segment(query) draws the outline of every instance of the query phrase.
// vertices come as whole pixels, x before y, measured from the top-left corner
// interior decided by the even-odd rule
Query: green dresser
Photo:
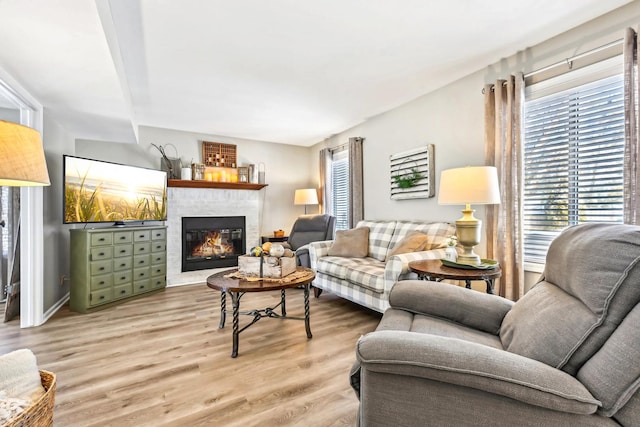
[[[70,304],[71,310],[84,313],[99,309],[135,296],[166,288],[166,226],[146,226],[139,227],[84,229],[71,229],[70,253],[71,271]]]

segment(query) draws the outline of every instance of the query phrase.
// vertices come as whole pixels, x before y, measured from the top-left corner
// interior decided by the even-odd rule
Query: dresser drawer
[[[152,231],[152,240],[165,240],[166,238],[166,229],[156,229]]]
[[[153,265],[151,268],[151,276],[165,276],[166,274],[166,267],[167,266],[158,264],[159,265]]]
[[[152,265],[159,264],[164,264],[166,261],[166,253],[162,252],[163,253],[152,253],[151,258],[151,263]]]
[[[119,244],[132,243],[133,241],[133,233],[130,231],[119,231],[113,233],[113,243],[115,244]]]
[[[139,280],[134,282],[133,287],[133,293],[136,294],[146,292],[150,290],[151,290],[150,280],[146,279],[147,280]]]
[[[133,277],[134,281],[145,279],[148,279],[150,276],[150,269],[147,267],[143,268],[137,268],[133,270]]]
[[[127,285],[114,286],[113,291],[113,298],[116,299],[124,298],[129,296],[133,294],[133,288],[131,283],[125,284]]]
[[[151,230],[136,230],[138,231],[134,231],[134,235],[133,236],[134,242],[138,242],[149,241],[151,240]]]
[[[104,274],[112,272],[112,261],[110,260],[94,261],[90,263],[90,273],[92,276]]]
[[[166,249],[166,243],[163,241],[154,241],[151,248],[152,250],[152,252],[164,252]]]
[[[92,290],[98,290],[111,287],[113,283],[113,278],[112,274],[107,274],[103,275],[93,276],[90,279],[90,286]]]
[[[148,267],[150,264],[150,255],[138,255],[133,257],[133,268]]]
[[[114,258],[121,257],[130,257],[133,253],[133,246],[131,245],[115,245],[114,248],[114,252],[113,254]]]
[[[113,247],[111,246],[105,246],[107,247],[102,247],[92,248],[90,251],[90,257],[91,261],[96,261],[100,260],[111,259],[113,254]]]
[[[151,280],[151,288],[153,289],[157,289],[164,288],[166,285],[166,278],[167,277],[164,276],[160,277],[152,277]]]
[[[151,253],[151,245],[150,241],[145,243],[134,243],[134,248],[133,246],[134,251],[134,255],[146,254]]]
[[[133,260],[130,256],[129,258],[114,258],[113,263],[113,271],[116,272],[126,270],[128,270],[132,268]]]
[[[114,286],[117,286],[122,285],[126,283],[130,284],[132,280],[132,272],[133,271],[129,270],[127,271],[115,272],[113,275],[113,282]]]
[[[113,241],[113,233],[111,232],[106,232],[104,233],[99,233],[91,234],[90,239],[91,246],[111,245]]]
[[[90,300],[88,305],[93,306],[104,304],[112,300],[112,288],[102,289],[102,290],[93,291],[88,295]]]

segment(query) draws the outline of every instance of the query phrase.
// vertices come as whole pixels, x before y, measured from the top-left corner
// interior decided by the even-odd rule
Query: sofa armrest
[[[309,243],[309,252],[310,264],[312,269],[316,270],[317,260],[320,258],[328,255],[329,248],[330,248],[334,240],[329,240],[325,241],[321,241],[313,242]]]
[[[390,307],[424,315],[443,318],[495,335],[499,333],[502,322],[505,316],[513,306],[514,302],[499,296],[482,293],[447,283],[419,280],[405,280],[397,283],[392,289],[389,296]]]
[[[414,261],[432,259],[440,259],[444,257],[445,253],[445,249],[432,249],[434,250],[405,253],[391,256],[386,262],[384,275],[386,286],[390,289],[394,283],[411,274],[411,271],[408,266],[409,262]],[[417,274],[412,277],[417,279]]]
[[[601,403],[591,395],[584,385],[569,374],[538,361],[499,349],[475,343],[447,337],[403,331],[377,331],[361,337],[357,344],[356,354],[362,370],[422,378],[479,390],[490,394],[504,396],[531,405],[574,414],[593,414]],[[366,399],[366,383],[363,376],[362,389],[360,390],[361,400]]]

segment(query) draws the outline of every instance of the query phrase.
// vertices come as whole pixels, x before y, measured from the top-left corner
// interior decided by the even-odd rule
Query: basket
[[[51,372],[40,370],[41,382],[46,392],[36,402],[16,417],[12,418],[5,426],[14,427],[49,427],[53,426],[53,412],[55,396],[56,382],[56,376]]]

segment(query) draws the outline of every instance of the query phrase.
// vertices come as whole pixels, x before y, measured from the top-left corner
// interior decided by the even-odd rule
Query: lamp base
[[[480,265],[481,261],[480,256],[475,253],[473,247],[480,243],[480,238],[482,221],[473,216],[474,211],[467,205],[466,209],[462,211],[463,217],[456,221],[456,233],[458,241],[463,248],[463,253],[458,256],[458,263],[473,265]]]
[[[459,254],[456,262],[460,264],[465,264],[472,265],[476,266],[481,264],[481,257],[473,252],[473,247],[466,247],[462,246],[465,253]]]

